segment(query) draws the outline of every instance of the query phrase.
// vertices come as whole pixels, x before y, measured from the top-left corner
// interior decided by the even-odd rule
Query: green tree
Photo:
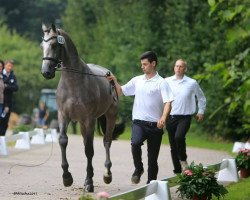
[[[28,37],[29,38],[40,41],[41,37],[41,26],[42,22],[48,22],[52,23],[52,22],[56,23],[61,26],[61,16],[67,4],[67,0],[34,0],[30,1],[22,0],[0,0],[0,18],[2,18],[7,25],[10,31],[16,31],[19,35]]]
[[[218,1],[210,0],[209,3],[211,7],[211,13],[210,11],[211,18],[223,27],[226,40],[224,44],[227,50],[227,54],[213,62],[204,65],[205,69],[204,73],[200,74],[199,77],[207,81],[206,84],[208,84],[207,91],[208,89],[211,98],[213,98],[213,109],[210,110],[209,115],[209,121],[206,125],[207,128],[212,129],[216,132],[225,137],[233,139],[248,139],[250,132],[250,99],[249,101],[250,93],[250,71],[249,67],[250,61],[249,49],[250,35],[250,28],[249,24],[250,20],[250,13],[248,7],[248,2],[244,0],[240,1],[236,0],[222,1]]]
[[[90,0],[84,1],[77,1],[69,0],[65,15],[63,19],[65,30],[69,32],[75,43],[80,54],[86,62],[91,62],[105,66],[118,74],[120,79],[126,81],[128,77],[140,72],[140,68],[134,68],[138,66],[139,56],[142,52],[149,49],[150,47],[152,35],[148,22],[148,8],[144,6],[146,1],[139,1],[141,2],[127,0],[125,1],[113,1],[109,0],[105,1],[96,1]],[[72,22],[75,18],[79,19],[73,23]]]

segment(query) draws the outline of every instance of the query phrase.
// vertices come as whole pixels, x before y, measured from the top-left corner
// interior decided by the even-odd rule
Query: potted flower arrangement
[[[238,153],[236,157],[235,156],[236,165],[239,172],[240,170],[240,176],[243,178],[245,178],[250,176],[250,149],[241,149]]]
[[[216,176],[215,178],[215,173],[213,170],[209,169],[205,169],[202,164],[196,165],[195,165],[193,161],[182,173],[178,175],[178,181],[179,187],[177,188],[177,192],[179,192],[182,199],[183,198],[194,200],[208,200],[212,199],[212,196],[214,196],[218,198],[218,199],[223,196],[228,192],[224,186],[219,184],[218,184]]]

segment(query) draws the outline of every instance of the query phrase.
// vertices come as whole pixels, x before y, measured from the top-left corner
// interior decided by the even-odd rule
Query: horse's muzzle
[[[51,66],[49,62],[49,64],[45,63],[43,63],[41,70],[41,72],[44,78],[49,79],[51,79],[55,77],[55,73],[54,66]]]
[[[55,77],[55,73],[52,73],[48,71],[44,72],[42,72],[43,77],[47,79],[51,79]]]

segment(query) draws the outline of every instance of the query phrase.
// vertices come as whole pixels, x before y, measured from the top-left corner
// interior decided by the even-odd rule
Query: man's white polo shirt
[[[145,121],[156,122],[159,120],[163,112],[164,103],[173,101],[173,95],[171,90],[167,82],[157,73],[155,76],[148,80],[147,80],[145,75],[137,76],[133,78],[126,84],[121,87],[122,91],[125,96],[135,96],[132,115],[132,119],[145,120]]]
[[[198,113],[203,114],[206,108],[206,99],[203,92],[197,82],[197,81],[191,78],[184,75],[184,76],[181,80],[177,79],[175,75],[172,76],[167,78],[166,79],[174,95],[174,100],[172,103],[172,107],[170,115],[191,115],[195,113],[196,111],[196,101],[195,97],[197,97],[198,103]]]

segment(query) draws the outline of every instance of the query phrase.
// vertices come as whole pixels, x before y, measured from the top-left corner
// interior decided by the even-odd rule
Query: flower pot
[[[240,168],[240,177],[242,178],[246,178],[250,176],[250,169],[246,169],[242,168],[241,170]]]
[[[207,196],[205,195],[201,195],[203,196],[193,196],[192,200],[207,200]]]

